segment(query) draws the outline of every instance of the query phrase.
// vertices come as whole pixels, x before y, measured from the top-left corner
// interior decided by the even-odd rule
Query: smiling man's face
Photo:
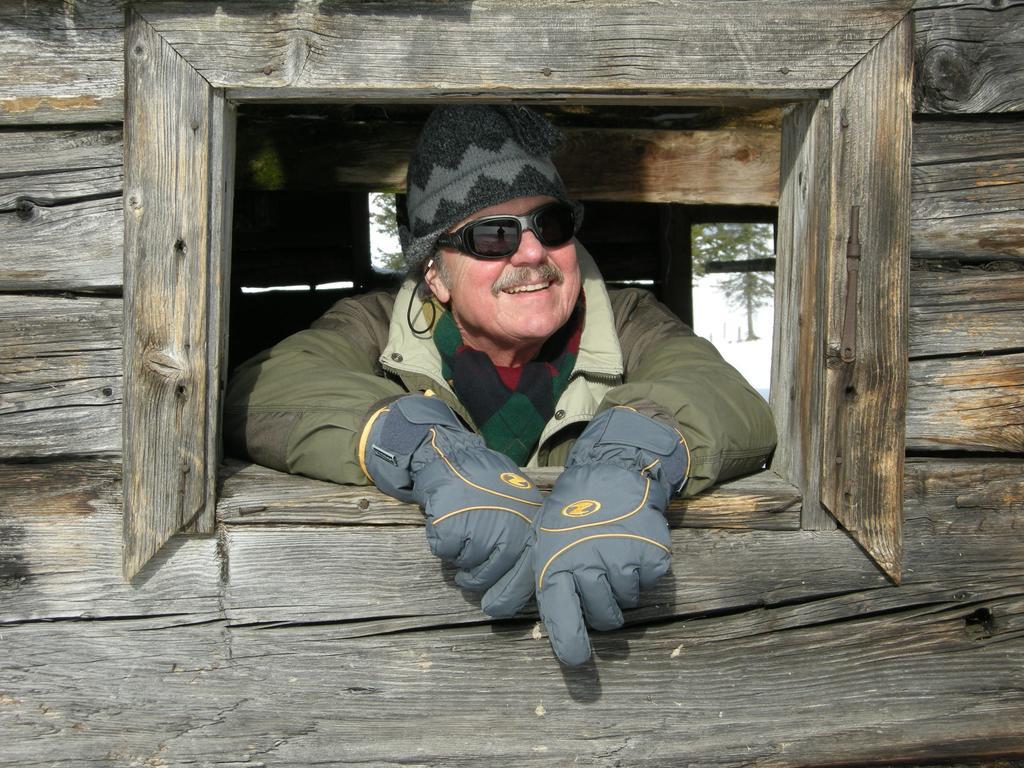
[[[426,271],[425,280],[438,300],[449,305],[464,343],[489,355],[496,365],[521,365],[534,358],[545,341],[569,319],[579,297],[581,282],[574,241],[555,247],[544,246],[530,230],[524,230],[518,250],[510,256],[494,260],[478,259],[450,248],[442,248],[437,257],[444,260],[445,275],[433,266]],[[452,227],[452,232],[473,219],[499,214],[523,215],[552,200],[544,195],[513,199],[481,210]]]

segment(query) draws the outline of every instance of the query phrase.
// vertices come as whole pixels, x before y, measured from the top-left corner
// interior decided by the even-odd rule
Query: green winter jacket
[[[366,484],[368,480],[358,465],[357,448],[363,426],[379,401],[408,392],[434,390],[472,427],[472,420],[441,375],[441,361],[431,336],[412,332],[406,314],[415,295],[415,283],[409,279],[396,295],[379,291],[339,301],[308,329],[293,335],[244,363],[232,378],[226,397],[224,422],[228,450],[271,468],[345,484]],[[758,470],[774,448],[776,433],[767,403],[707,341],[697,336],[647,291],[632,288],[608,291],[590,255],[576,243],[586,299],[584,329],[574,370],[527,466],[562,466],[577,435],[597,412],[616,405],[630,405],[651,416],[677,423],[690,453],[689,479],[682,493],[691,496],[724,479]]]

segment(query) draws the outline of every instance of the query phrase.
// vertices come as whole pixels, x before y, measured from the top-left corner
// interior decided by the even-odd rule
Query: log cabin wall
[[[120,577],[123,176],[121,149],[124,5],[116,1],[0,4],[0,253],[0,744],[0,765],[306,765],[317,762],[528,763],[760,765],[993,763],[1024,759],[1024,434],[1024,56],[1019,41],[1024,5],[1016,2],[920,2],[916,8],[910,357],[903,584],[892,588],[853,545],[822,558],[818,533],[802,532],[781,548],[752,530],[675,529],[675,572],[622,632],[601,637],[597,669],[578,673],[560,671],[530,620],[491,625],[450,585],[422,544],[422,532],[404,512],[306,535],[318,487],[296,499],[304,525],[287,525],[287,512],[252,525],[221,524],[216,536],[177,536],[130,585]],[[259,471],[248,467],[234,479],[259,488]],[[248,502],[228,515],[260,518],[262,510]],[[779,581],[780,561],[806,578]]]

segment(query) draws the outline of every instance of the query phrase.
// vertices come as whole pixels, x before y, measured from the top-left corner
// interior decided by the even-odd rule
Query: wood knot
[[[173,355],[163,351],[155,350],[146,353],[145,358],[145,367],[150,371],[166,379],[177,379],[183,377],[185,370],[185,366],[182,361]]]
[[[24,221],[30,221],[36,217],[37,205],[31,200],[27,198],[18,198],[15,205],[16,215],[19,220]]]
[[[974,639],[981,639],[990,637],[995,634],[997,629],[995,619],[990,609],[986,608],[979,608],[965,618],[965,628],[969,636]]]

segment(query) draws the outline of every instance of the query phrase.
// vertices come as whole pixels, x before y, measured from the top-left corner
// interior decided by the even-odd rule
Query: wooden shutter
[[[224,233],[231,222],[224,189],[231,177],[233,114],[225,99],[135,12],[130,12],[126,32],[125,157],[125,346],[123,567],[126,578],[134,576],[171,535],[191,524],[197,531],[212,531],[218,456],[216,435],[222,360],[221,324],[227,245]]]
[[[909,263],[911,96],[911,25],[909,17],[900,22],[834,87],[829,98],[794,108],[784,121],[777,301],[782,348],[777,350],[773,380],[773,402],[782,437],[775,467],[804,491],[805,528],[827,528],[830,513],[892,580],[899,581],[907,368],[907,302]],[[848,245],[854,218],[858,220],[859,257]]]

